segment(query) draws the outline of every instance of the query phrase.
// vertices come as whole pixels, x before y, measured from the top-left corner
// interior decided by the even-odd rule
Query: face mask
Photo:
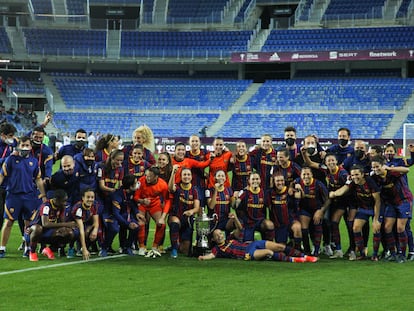
[[[12,145],[14,143],[14,139],[10,138],[7,138],[5,141],[6,144],[8,145]]]
[[[82,139],[78,140],[77,141],[76,139],[75,144],[78,148],[82,148],[86,143],[86,141]]]
[[[40,147],[42,143],[43,142],[37,142],[39,141],[32,140],[31,143],[32,143],[32,147],[36,149]]]
[[[309,146],[308,146],[306,150],[308,151],[306,152],[310,155],[313,155],[315,153],[316,149],[313,145]]]
[[[19,152],[21,157],[28,157],[28,156],[30,153],[31,149],[18,149]]]
[[[356,158],[360,159],[364,157],[363,156],[365,155],[365,152],[362,150],[355,150],[354,155],[355,153]]]
[[[91,166],[94,162],[94,160],[86,160],[84,161],[87,166]]]
[[[289,138],[285,139],[285,141],[288,146],[293,146],[295,142],[295,139],[293,138]]]
[[[394,158],[394,154],[386,154],[384,155],[387,160],[388,161],[392,161]]]
[[[72,175],[74,173],[74,169],[70,169],[68,170],[63,170],[63,173],[66,175]]]
[[[347,146],[348,142],[348,140],[346,139],[339,139],[339,145],[343,147]]]

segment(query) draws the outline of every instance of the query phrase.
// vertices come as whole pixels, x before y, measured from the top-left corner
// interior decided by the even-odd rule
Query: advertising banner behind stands
[[[236,63],[258,63],[281,62],[306,62],[319,61],[317,62],[326,61],[355,61],[378,60],[414,60],[414,47],[411,49],[394,49],[386,50],[388,49],[374,50],[355,50],[339,51],[335,50],[329,51],[311,51],[289,52],[244,52],[232,53],[231,62]]]

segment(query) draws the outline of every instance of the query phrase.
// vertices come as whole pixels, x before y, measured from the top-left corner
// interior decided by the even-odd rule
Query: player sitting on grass
[[[264,240],[254,241],[250,243],[244,242],[240,242],[236,240],[225,240],[225,236],[222,230],[217,229],[213,231],[212,240],[216,244],[212,249],[211,253],[203,256],[199,256],[197,260],[210,260],[216,258],[244,259],[245,260],[260,260],[269,258],[276,261],[293,262],[318,262],[318,257],[304,255],[304,254],[288,246],[270,241]]]

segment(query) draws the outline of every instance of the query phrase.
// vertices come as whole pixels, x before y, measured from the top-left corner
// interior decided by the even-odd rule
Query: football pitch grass
[[[182,255],[175,259],[170,258],[168,253],[156,259],[135,256],[117,255],[104,258],[93,256],[88,263],[79,259],[56,258],[52,261],[39,254],[39,262],[29,262],[17,248],[21,241],[17,225],[15,225],[7,249],[7,257],[0,260],[0,310],[208,310],[412,310],[414,306],[412,295],[414,288],[414,262],[408,262],[403,264],[365,261],[350,262],[346,259],[329,259],[324,255],[320,255],[320,261],[316,263],[286,263],[270,261],[250,261],[223,259],[201,262],[194,258]],[[343,249],[347,249],[348,240],[342,220],[341,225]],[[414,188],[414,173],[410,172],[410,188]],[[119,245],[116,237],[114,244],[114,249]],[[169,244],[167,235],[165,245]]]

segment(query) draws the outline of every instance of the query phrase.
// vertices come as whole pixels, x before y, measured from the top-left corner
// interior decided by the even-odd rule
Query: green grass
[[[77,264],[53,267],[49,266],[61,263],[81,262],[80,259],[58,258],[53,262],[40,255],[38,263],[33,263],[21,257],[21,252],[16,250],[20,240],[18,226],[14,226],[8,249],[8,257],[0,260],[0,310],[7,310],[217,310],[398,310],[411,310],[414,306],[409,297],[414,290],[413,273],[414,261],[403,264],[363,261],[365,262],[351,262],[347,260],[330,260],[322,255],[318,263],[293,264],[267,261],[263,262],[218,259],[211,261],[200,262],[195,259],[182,256],[172,260],[167,254],[161,258],[153,259],[126,256]],[[4,274],[4,272],[32,268],[45,266],[45,269],[24,271],[20,273]],[[410,173],[410,184],[414,187],[414,173]],[[347,238],[343,233],[344,250],[347,246]]]

